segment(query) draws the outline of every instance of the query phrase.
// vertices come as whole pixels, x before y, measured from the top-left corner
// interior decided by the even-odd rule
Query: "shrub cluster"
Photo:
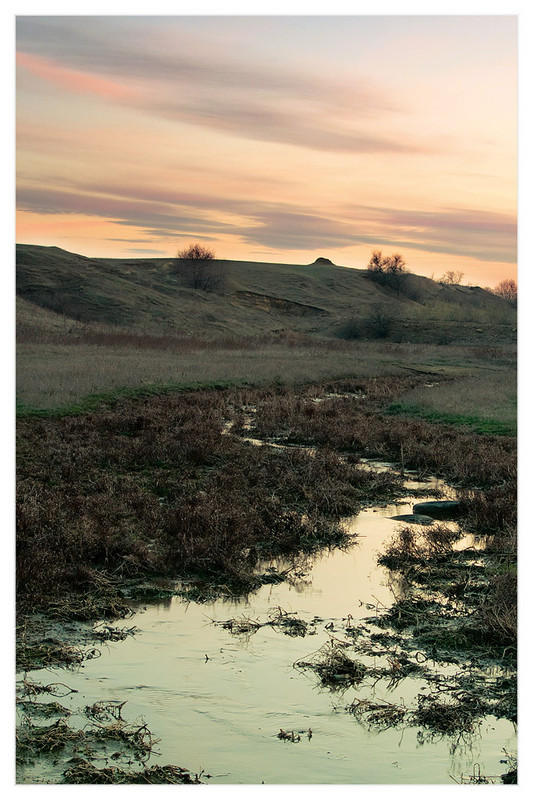
[[[341,339],[349,340],[366,339],[386,339],[390,334],[396,321],[396,317],[391,310],[377,305],[366,317],[360,319],[355,317],[348,319],[340,328],[338,334]]]
[[[408,273],[405,260],[401,254],[397,253],[384,257],[381,251],[374,249],[367,268],[370,279],[382,286],[388,287],[400,294],[406,282],[406,277]]]

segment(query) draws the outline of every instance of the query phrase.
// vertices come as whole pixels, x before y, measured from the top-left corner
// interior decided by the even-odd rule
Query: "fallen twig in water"
[[[287,635],[294,636],[305,636],[308,631],[308,624],[303,620],[296,617],[294,612],[287,612],[279,606],[268,610],[268,619],[263,622],[244,616],[220,621],[216,620],[212,620],[213,624],[218,625],[236,634],[251,634],[264,627],[270,627],[280,630]]]

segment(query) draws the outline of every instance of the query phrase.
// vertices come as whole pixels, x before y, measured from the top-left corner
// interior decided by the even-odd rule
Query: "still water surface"
[[[247,599],[200,604],[174,599],[139,609],[132,621],[139,630],[137,636],[101,647],[102,657],[87,662],[77,671],[36,671],[29,677],[44,683],[63,681],[79,692],[71,696],[73,708],[101,701],[127,701],[122,715],[129,721],[142,717],[159,742],[150,763],[175,764],[198,773],[205,769],[210,784],[442,784],[472,773],[475,763],[484,775],[499,775],[506,770],[500,763],[503,748],[516,752],[515,728],[510,722],[489,717],[484,721],[480,733],[453,749],[449,740],[419,744],[415,728],[370,732],[344,709],[355,697],[410,702],[425,683],[419,678],[405,679],[393,693],[378,684],[374,689],[355,687],[340,693],[319,687],[315,674],[295,669],[293,663],[306,659],[334,636],[342,640],[349,614],[353,625],[389,605],[400,588],[390,584],[390,574],[376,563],[376,556],[398,523],[388,517],[411,512],[413,498],[407,498],[401,504],[365,510],[348,521],[350,531],[360,537],[351,549],[321,554],[312,561],[310,571],[293,583],[266,585]],[[212,622],[247,617],[265,622],[269,611],[278,606],[310,624],[306,637],[291,637],[266,625],[251,635],[237,635]],[[277,739],[279,730],[302,732],[299,743]],[[33,781],[31,768],[22,780]]]

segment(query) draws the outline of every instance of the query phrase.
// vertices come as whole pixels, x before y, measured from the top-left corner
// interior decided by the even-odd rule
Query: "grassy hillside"
[[[17,246],[17,399],[21,409],[46,409],[96,403],[109,394],[228,383],[235,385],[299,384],[350,377],[415,376],[430,385],[401,399],[393,411],[438,418],[452,414],[484,426],[492,421],[513,426],[516,415],[515,361],[516,313],[505,301],[478,287],[446,286],[416,275],[408,275],[401,292],[374,283],[366,272],[328,264],[297,265],[234,261],[215,262],[228,275],[223,293],[189,289],[171,259],[91,259],[53,247]]]
[[[495,341],[508,342],[514,339],[516,314],[505,301],[478,287],[444,286],[422,276],[408,275],[401,293],[370,281],[367,271],[320,263],[297,265],[220,260],[215,263],[227,273],[226,289],[221,293],[190,289],[176,272],[174,260],[165,259],[93,259],[52,247],[17,244],[17,283],[19,336],[62,330],[73,332],[88,328],[106,330],[113,328],[144,334],[208,337],[263,337],[290,332],[315,338],[336,337],[354,320],[363,323],[358,338],[374,338],[371,327],[367,323],[376,312],[389,318],[389,337],[396,341],[426,341],[439,343]]]

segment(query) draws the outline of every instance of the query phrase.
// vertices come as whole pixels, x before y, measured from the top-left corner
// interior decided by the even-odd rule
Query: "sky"
[[[437,278],[449,270],[464,272],[463,282],[489,287],[516,274],[517,154],[517,19],[516,15],[412,15],[104,16],[18,15],[16,23],[16,241],[57,246],[92,257],[170,257],[194,241],[211,247],[219,258],[306,264],[322,255],[343,266],[365,268],[373,249],[402,254],[412,272]]]

